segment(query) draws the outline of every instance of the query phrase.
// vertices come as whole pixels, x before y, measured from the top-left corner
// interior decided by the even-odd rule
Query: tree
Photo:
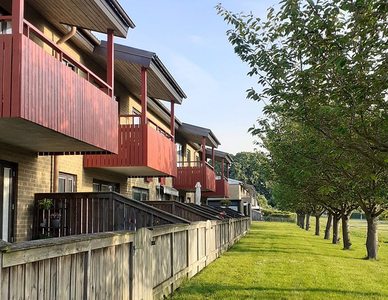
[[[230,168],[230,178],[232,178],[254,186],[256,190],[259,194],[264,196],[269,202],[271,205],[271,192],[268,180],[266,180],[266,169],[264,165],[262,165],[266,163],[265,157],[263,153],[255,152],[242,152],[232,155],[233,162]]]
[[[249,76],[257,76],[259,85],[264,87],[262,91],[248,90],[248,97],[254,100],[266,101],[264,112],[268,115],[281,113],[285,117],[313,129],[326,139],[331,149],[338,151],[338,164],[342,169],[343,176],[348,176],[348,181],[360,206],[365,213],[368,222],[367,243],[367,258],[378,259],[377,220],[388,204],[387,192],[384,183],[387,179],[388,154],[388,120],[387,116],[388,64],[388,40],[387,3],[375,0],[366,1],[358,0],[351,2],[345,0],[313,1],[283,0],[277,13],[273,7],[269,9],[267,19],[263,22],[251,15],[234,14],[217,5],[218,13],[235,28],[228,31],[229,39],[240,58],[250,66]]]

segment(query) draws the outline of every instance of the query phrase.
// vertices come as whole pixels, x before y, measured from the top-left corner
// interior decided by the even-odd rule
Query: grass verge
[[[381,243],[379,251],[379,261],[364,260],[365,254],[365,239],[364,228],[358,224],[353,227],[352,241],[353,249],[349,251],[342,250],[342,245],[333,245],[322,237],[314,236],[314,227],[309,231],[302,230],[294,224],[271,222],[253,222],[250,233],[226,253],[191,280],[187,282],[173,295],[172,299],[192,300],[203,299],[226,299],[230,300],[255,299],[279,299],[283,300],[298,299],[388,299],[387,279],[388,275],[388,256],[386,243]]]

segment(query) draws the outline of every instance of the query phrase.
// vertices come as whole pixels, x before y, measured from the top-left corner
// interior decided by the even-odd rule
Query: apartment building
[[[81,6],[69,1],[25,0],[5,0],[0,3],[0,41],[2,48],[0,59],[0,88],[2,101],[0,111],[0,240],[14,242],[32,239],[33,214],[36,209],[35,193],[63,193],[112,191],[137,200],[174,200],[194,202],[194,185],[200,181],[203,192],[216,192],[218,185],[215,178],[214,164],[209,166],[208,160],[226,159],[214,149],[221,144],[210,129],[180,122],[175,116],[175,105],[181,105],[186,95],[159,58],[156,53],[114,43],[114,37],[126,37],[128,30],[136,26],[115,0],[85,0]],[[99,41],[92,32],[106,33],[106,41]]]
[[[241,181],[229,178],[228,180],[229,186],[229,195],[228,199],[230,203],[228,207],[237,211],[247,216],[251,216],[252,207],[257,206],[257,192],[253,186],[245,183]],[[211,206],[221,206],[221,201],[225,199],[225,197],[214,196],[210,196],[206,201],[207,204]]]
[[[117,134],[118,104],[114,99],[114,78],[113,57],[114,37],[126,37],[128,30],[135,25],[116,1],[94,0],[85,0],[82,6],[70,1],[5,0],[0,2],[0,40],[2,52],[0,56],[0,75],[2,103],[0,111],[0,194],[2,202],[1,209],[1,239],[7,241],[18,241],[30,239],[34,205],[34,193],[52,191],[65,180],[66,187],[73,189],[81,183],[72,178],[63,176],[60,182],[55,173],[60,174],[57,167],[61,166],[65,176],[68,169],[80,168],[75,161],[69,161],[69,166],[65,168],[61,161],[55,160],[56,154],[113,153],[118,151]],[[101,65],[91,58],[95,47],[99,45],[99,41],[92,35],[91,31],[106,34],[108,47],[105,65]],[[83,181],[92,181],[86,175]]]

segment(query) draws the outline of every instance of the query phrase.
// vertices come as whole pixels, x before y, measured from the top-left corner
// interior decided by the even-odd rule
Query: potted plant
[[[40,223],[40,227],[46,227],[47,225],[47,219],[46,219],[49,212],[48,211],[53,207],[53,200],[48,198],[46,198],[38,200],[38,209],[43,210],[42,215],[43,221],[44,222]],[[46,210],[47,212],[45,212]]]
[[[48,210],[52,208],[53,206],[53,200],[48,198],[45,198],[38,201],[38,208],[41,209]]]
[[[231,204],[231,202],[229,199],[225,199],[224,197],[224,199],[220,201],[220,205],[223,207],[227,207],[226,208]]]
[[[59,226],[60,219],[61,217],[61,215],[62,214],[55,212],[50,215],[51,221],[51,227],[56,228],[60,227]]]

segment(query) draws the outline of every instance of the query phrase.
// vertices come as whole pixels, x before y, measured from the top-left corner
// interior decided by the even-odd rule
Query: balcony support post
[[[108,95],[112,97],[113,97],[114,93],[114,39],[113,30],[108,28],[107,33],[107,40],[108,38],[107,47],[107,84],[111,87],[111,91],[109,92],[108,90]]]
[[[214,147],[212,147],[212,163],[213,169],[215,166],[215,154]]]
[[[202,163],[205,170],[206,168],[205,162],[206,160],[206,147],[205,149],[206,141],[206,137],[203,136],[202,139]]]
[[[11,116],[16,117],[20,116],[20,106],[21,88],[20,81],[22,69],[21,60],[22,62],[22,41],[23,31],[24,9],[24,0],[12,0],[12,24],[13,46],[12,69],[12,89],[11,112]]]
[[[229,179],[229,164],[227,164],[227,175],[226,179]]]
[[[142,108],[141,115],[141,124],[145,126],[147,123],[147,78],[147,69],[144,67],[142,67],[141,70],[141,110]]]
[[[221,169],[223,169],[221,171],[222,175],[221,176],[221,180],[224,180],[224,158],[222,158],[222,165]]]
[[[203,172],[202,179],[203,182],[202,187],[204,189],[206,189],[208,184],[207,182],[207,178],[206,176],[207,172],[206,159],[206,138],[204,135],[202,138],[202,168]]]
[[[172,100],[171,103],[171,116],[170,129],[170,133],[172,137],[172,142],[175,143],[175,104]]]

